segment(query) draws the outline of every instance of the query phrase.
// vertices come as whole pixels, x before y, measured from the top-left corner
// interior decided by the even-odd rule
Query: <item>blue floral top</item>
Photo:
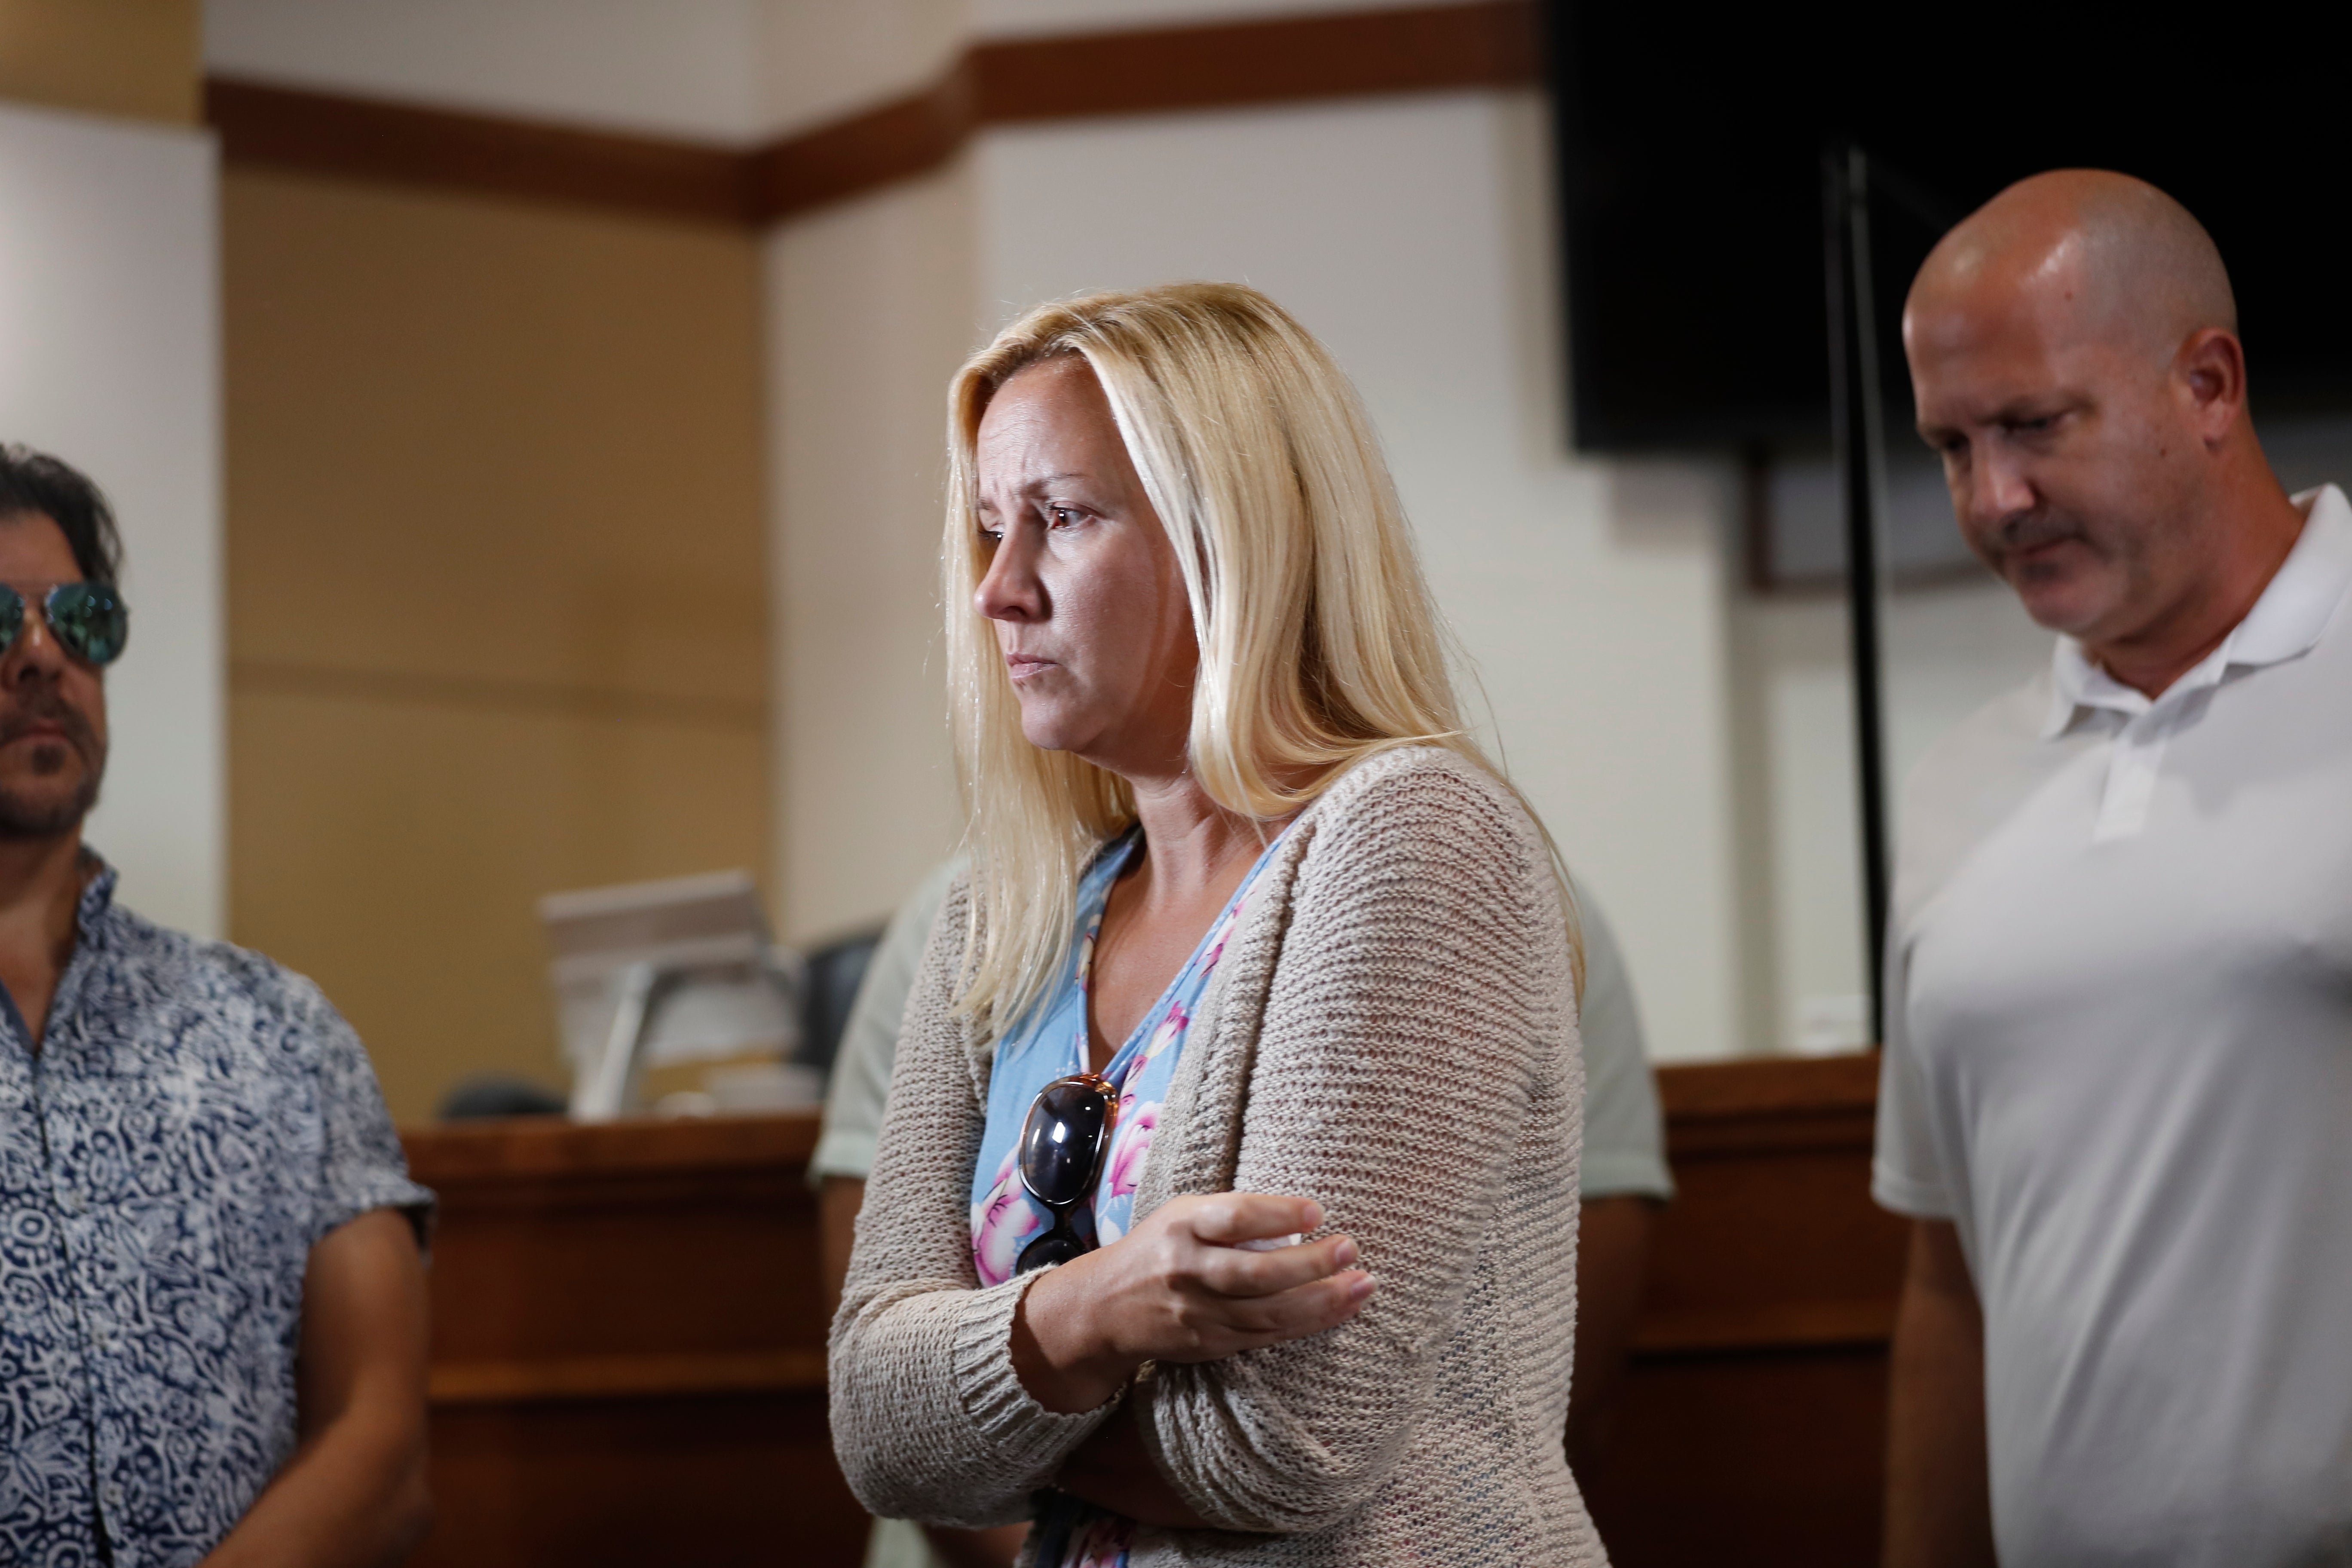
[[[78,942],[54,995],[37,1055],[11,1001],[0,991],[0,1564],[184,1568],[205,1556],[238,1521],[297,1445],[296,1372],[304,1275],[311,1245],[342,1223],[379,1206],[425,1210],[433,1195],[407,1179],[400,1147],[361,1043],[314,985],[257,954],[158,928],[113,902],[114,872],[102,871],[79,900]]]
[[[1143,846],[1139,827],[1108,845],[1082,875],[1076,904],[1077,940],[1068,972],[998,1047],[981,1153],[972,1182],[971,1229],[975,1268],[983,1286],[1012,1279],[1022,1248],[1054,1226],[1053,1215],[1026,1194],[1015,1166],[1018,1142],[1032,1103],[1042,1088],[1061,1078],[1090,1069],[1087,994],[1091,961],[1109,889]],[[1120,1238],[1131,1226],[1134,1200],[1163,1101],[1202,996],[1273,847],[1270,843],[1179,973],[1110,1058],[1102,1074],[1120,1090],[1109,1147],[1090,1205],[1072,1214],[1073,1227],[1105,1246]],[[1038,1568],[1125,1568],[1132,1538],[1133,1521],[1058,1495],[1038,1523]]]

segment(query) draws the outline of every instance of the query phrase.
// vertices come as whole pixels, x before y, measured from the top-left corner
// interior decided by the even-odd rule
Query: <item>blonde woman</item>
[[[1135,1563],[1563,1564],[1603,1561],[1561,1453],[1572,1332],[1580,1089],[1570,924],[1548,839],[1463,733],[1409,533],[1366,418],[1323,349],[1269,300],[1238,286],[1187,285],[1045,306],[1004,331],[953,383],[946,556],[949,660],[974,868],[950,889],[916,984],[830,1358],[835,1447],[856,1494],[877,1514],[975,1526],[1034,1519],[1028,1560],[1053,1568]]]

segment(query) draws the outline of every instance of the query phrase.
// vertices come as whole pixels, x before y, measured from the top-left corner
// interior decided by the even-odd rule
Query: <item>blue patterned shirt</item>
[[[380,1206],[425,1207],[432,1195],[412,1182],[362,1044],[315,986],[255,953],[161,929],[113,903],[114,872],[102,868],[79,902],[78,944],[56,990],[41,1052],[31,1052],[22,1022],[0,992],[0,1563],[73,1568],[110,1559],[120,1568],[173,1568],[196,1563],[232,1529],[295,1448],[295,1365],[305,1271],[311,1245],[341,1224]]]
[[[1107,846],[1081,876],[1076,904],[1076,942],[1061,980],[998,1048],[990,1082],[989,1109],[972,1185],[971,1224],[975,1273],[984,1286],[1013,1278],[1024,1246],[1054,1226],[1054,1215],[1026,1192],[1017,1170],[1017,1144],[1038,1091],[1063,1076],[1087,1071],[1093,1050],[1088,996],[1094,952],[1111,887],[1142,852],[1144,838],[1139,826]],[[1103,1074],[1120,1092],[1091,1200],[1072,1214],[1075,1231],[1105,1247],[1121,1238],[1131,1226],[1136,1192],[1191,1026],[1259,875],[1276,851],[1269,843],[1181,970],[1104,1066]],[[1136,1531],[1132,1521],[1055,1492],[1038,1517],[1033,1535],[1036,1568],[1128,1568]]]

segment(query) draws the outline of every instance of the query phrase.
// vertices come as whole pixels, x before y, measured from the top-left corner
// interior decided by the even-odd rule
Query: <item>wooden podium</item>
[[[526,1119],[410,1131],[404,1138],[413,1173],[442,1199],[433,1259],[432,1479],[436,1525],[413,1562],[421,1568],[767,1563],[856,1568],[867,1524],[833,1461],[824,1392],[827,1307],[818,1274],[815,1201],[803,1178],[818,1130],[812,1115],[579,1125]]]
[[[1907,1223],[1874,1206],[1867,1194],[1879,1058],[1859,1055],[1816,1058],[1765,1058],[1662,1068],[1658,1073],[1677,1198],[1660,1214],[1614,1445],[1599,1474],[1579,1478],[1616,1568],[1679,1568],[1737,1563],[1750,1568],[1875,1568],[1880,1560],[1887,1350],[1907,1244]]]
[[[803,1181],[817,1123],[803,1116],[601,1125],[526,1121],[413,1131],[405,1139],[414,1173],[443,1199],[434,1262],[433,1482],[438,1522],[415,1561],[422,1568],[769,1563],[856,1568],[867,1523],[834,1466],[824,1402],[825,1320],[813,1195]],[[1866,1196],[1876,1063],[1874,1057],[1675,1066],[1659,1073],[1679,1197],[1662,1215],[1615,1447],[1604,1470],[1581,1479],[1613,1561],[1624,1568],[1740,1563],[1865,1568],[1877,1561],[1886,1351],[1906,1230]]]

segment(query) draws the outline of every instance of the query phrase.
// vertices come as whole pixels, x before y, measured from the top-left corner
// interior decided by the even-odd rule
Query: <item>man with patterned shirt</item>
[[[101,668],[121,651],[128,623],[115,589],[120,550],[104,500],[89,481],[55,458],[0,447],[0,1563],[147,1568],[373,1564],[396,1561],[424,1531],[426,1312],[418,1234],[432,1195],[412,1183],[361,1044],[315,987],[257,955],[155,927],[113,902],[115,875],[80,839],[104,771],[108,735]]]

